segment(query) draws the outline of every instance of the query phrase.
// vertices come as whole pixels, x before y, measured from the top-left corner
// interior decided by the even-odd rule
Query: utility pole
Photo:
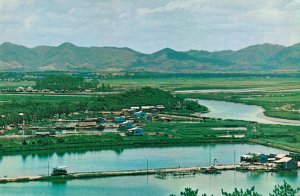
[[[148,173],[148,168],[149,170],[148,165],[148,157],[147,160],[147,175]]]
[[[49,160],[48,162],[48,177],[49,175]]]

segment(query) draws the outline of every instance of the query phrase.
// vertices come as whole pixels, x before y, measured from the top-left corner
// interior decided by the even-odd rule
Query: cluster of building
[[[105,130],[105,132],[115,132],[119,128],[123,131],[125,131],[125,134],[131,136],[144,136],[144,131],[142,127],[144,123],[154,120],[152,119],[165,121],[169,120],[165,117],[158,117],[157,113],[166,108],[162,105],[157,105],[155,106],[133,106],[128,109],[124,109],[118,112],[113,112],[105,111],[101,112],[101,116],[103,117],[84,118],[76,120],[65,120],[61,119],[51,121],[56,124],[54,124],[50,127],[30,127],[34,130],[52,129],[56,129],[60,134],[59,130],[69,134],[76,133],[76,130],[82,131],[85,130],[87,131],[92,130]],[[42,136],[46,136],[50,135],[50,132],[46,132],[34,131],[32,135]],[[74,132],[71,131],[74,130]]]
[[[272,154],[254,153],[248,153],[250,154],[243,155],[240,160],[243,165],[243,163],[260,164],[266,164],[271,167],[281,169],[296,169],[299,167],[300,161],[300,154],[295,153],[285,154]]]
[[[128,135],[137,136],[143,136],[144,134],[142,127],[136,126],[135,122],[136,123],[137,123],[143,120],[148,121],[152,121],[153,119],[153,114],[150,112],[161,111],[159,110],[163,110],[166,108],[162,105],[158,105],[154,106],[140,106],[142,107],[137,106],[133,106],[128,109],[123,109],[122,111],[122,115],[118,116],[114,118],[114,122],[119,124],[119,125],[127,130],[126,134]]]

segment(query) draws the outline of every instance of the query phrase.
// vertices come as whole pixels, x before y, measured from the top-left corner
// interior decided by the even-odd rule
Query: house
[[[145,119],[148,121],[152,121],[152,114],[151,113],[147,113]]]
[[[250,154],[245,154],[247,155],[242,155],[240,159],[241,162],[252,162],[252,161],[254,157],[254,156]]]
[[[276,160],[279,160],[285,157],[286,156],[288,155],[284,154],[277,154],[275,157]]]
[[[159,119],[160,121],[169,122],[171,121],[171,119],[167,117],[163,116],[159,117]]]
[[[137,112],[135,112],[134,115],[139,118],[143,118],[146,117],[147,114],[145,112],[141,111]]]
[[[130,129],[134,127],[134,126],[133,122],[128,121],[124,121],[126,122],[121,123],[121,127],[122,126],[126,129]]]
[[[135,127],[137,128],[128,129],[127,135],[128,133],[128,135],[139,136],[143,136],[144,134],[143,129],[139,127]]]
[[[79,127],[95,127],[97,124],[97,122],[95,121],[81,121],[76,125]]]
[[[29,87],[25,90],[28,92],[32,92],[33,90],[33,88],[31,87]]]
[[[106,121],[106,119],[102,117],[98,117],[97,120],[97,122],[101,123],[105,123]]]
[[[150,110],[155,109],[155,106],[141,106],[141,110]]]
[[[295,158],[284,156],[286,157],[284,157],[280,159],[275,161],[274,163],[278,165],[281,169],[297,169],[298,167],[298,163],[296,159]]]
[[[118,116],[120,117],[115,117],[114,120],[115,123],[122,123],[126,121],[126,117],[124,116]]]
[[[137,106],[133,106],[129,109],[132,110],[139,110],[141,108]]]
[[[38,136],[50,136],[50,132],[35,132],[35,135]]]
[[[17,87],[16,90],[16,92],[20,92],[25,91],[25,88],[23,87]]]
[[[137,110],[135,109],[130,109],[129,108],[128,113],[132,115],[135,113],[136,113]]]
[[[165,106],[163,105],[156,105],[155,108],[159,110],[164,110],[165,108]]]

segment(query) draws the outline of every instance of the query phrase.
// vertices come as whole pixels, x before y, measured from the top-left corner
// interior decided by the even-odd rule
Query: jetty
[[[247,167],[236,164],[237,165],[220,165],[204,167],[194,166],[196,167],[187,167],[167,168],[151,169],[133,170],[111,171],[86,172],[81,172],[69,173],[65,175],[57,176],[44,175],[36,176],[29,176],[7,177],[0,177],[0,183],[22,182],[37,181],[44,181],[65,180],[80,179],[95,178],[108,177],[125,176],[148,175],[153,175],[158,178],[165,179],[169,176],[176,178],[185,177],[191,177],[197,174],[209,174],[213,175],[216,174],[220,174],[224,170],[250,171],[270,171],[269,167],[262,165],[252,165]],[[274,172],[278,170],[272,170]]]

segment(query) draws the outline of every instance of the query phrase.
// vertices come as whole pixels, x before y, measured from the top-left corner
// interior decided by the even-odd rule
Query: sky
[[[0,43],[7,42],[33,47],[40,45],[47,45],[56,46],[68,41],[78,46],[103,46],[126,47],[145,53],[151,53],[167,47],[180,51],[186,51],[191,49],[200,50],[216,51],[229,49],[234,50],[240,49],[250,45],[266,43],[278,44],[288,46],[300,42],[300,0],[0,0]]]

